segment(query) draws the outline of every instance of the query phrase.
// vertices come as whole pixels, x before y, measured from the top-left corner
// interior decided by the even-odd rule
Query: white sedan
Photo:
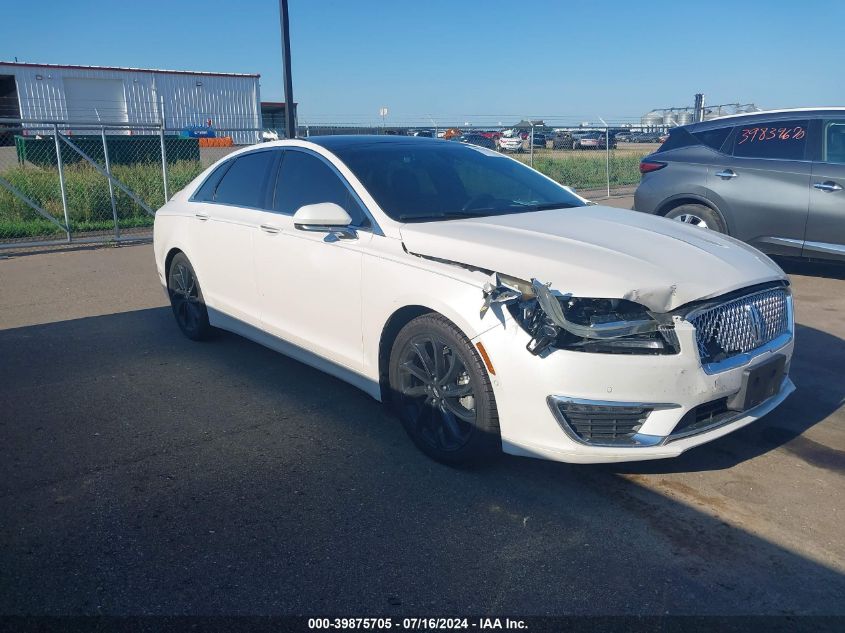
[[[522,152],[525,148],[525,142],[519,134],[516,134],[512,136],[501,136],[498,140],[498,146],[501,151]]]
[[[791,293],[786,275],[767,256],[731,238],[658,217],[591,205],[547,177],[496,151],[442,140],[388,136],[333,136],[266,143],[236,152],[212,166],[157,212],[154,235],[156,264],[179,327],[191,339],[208,338],[217,327],[242,335],[356,385],[377,400],[390,403],[413,441],[432,458],[451,463],[483,459],[502,452],[573,462],[607,462],[671,457],[749,424],[781,403],[795,389],[788,376],[794,332]]]

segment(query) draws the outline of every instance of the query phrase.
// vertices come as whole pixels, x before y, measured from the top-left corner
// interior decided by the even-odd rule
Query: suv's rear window
[[[739,157],[796,160],[804,159],[808,125],[808,120],[788,120],[786,121],[755,121],[736,127],[733,155]]]
[[[665,152],[666,151],[694,145],[699,143],[685,127],[679,127],[670,130],[667,140],[657,149],[655,153]]]
[[[697,145],[704,145],[719,152],[731,131],[733,127],[725,127],[701,131],[690,132],[688,128],[684,127],[670,129],[668,138],[655,153],[657,153],[679,148]]]

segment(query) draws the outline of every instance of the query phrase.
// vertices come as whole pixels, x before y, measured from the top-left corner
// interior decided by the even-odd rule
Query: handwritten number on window
[[[737,144],[741,145],[747,142],[764,142],[774,140],[778,141],[799,140],[803,139],[806,133],[803,127],[797,126],[792,128],[771,128],[767,127],[757,128],[758,127],[741,129],[741,138]]]

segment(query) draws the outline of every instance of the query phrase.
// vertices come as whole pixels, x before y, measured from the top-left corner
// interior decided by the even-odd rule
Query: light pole
[[[386,107],[381,107],[379,111],[379,115],[381,116],[382,122],[382,129],[381,133],[384,134],[385,132],[385,119],[388,114],[388,108]]]
[[[281,34],[282,36],[282,54],[284,87],[285,109],[285,121],[286,139],[295,138],[296,133],[292,84],[290,38],[289,25],[288,0],[279,0]]]
[[[609,127],[607,123],[603,118],[599,116],[600,121],[604,124],[606,132],[606,171],[607,193],[607,198],[611,197],[610,196],[610,182],[609,159],[609,153],[610,149],[609,144]]]

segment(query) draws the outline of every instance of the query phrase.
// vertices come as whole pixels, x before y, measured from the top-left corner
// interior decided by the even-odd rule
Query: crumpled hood
[[[743,242],[710,231],[648,214],[599,206],[587,206],[577,208],[402,225],[401,239],[409,253],[447,260],[528,280],[535,278],[561,292],[583,297],[622,298],[637,302],[656,312],[670,311],[692,301],[709,298],[759,283],[787,278],[782,270],[766,256]]]

